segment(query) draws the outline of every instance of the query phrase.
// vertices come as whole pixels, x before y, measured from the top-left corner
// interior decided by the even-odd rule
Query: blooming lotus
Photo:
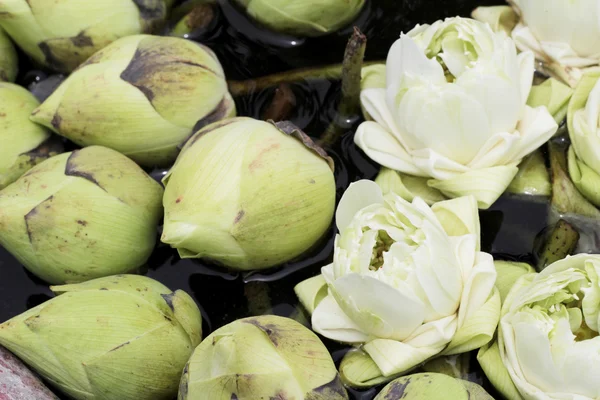
[[[555,262],[539,273],[529,273],[520,277],[512,287],[503,304],[497,339],[491,346],[481,349],[478,358],[486,374],[498,390],[508,399],[563,400],[588,400],[600,398],[600,375],[598,367],[600,363],[600,339],[598,335],[600,319],[600,287],[598,277],[600,273],[600,255],[580,254]]]
[[[553,0],[508,0],[521,19],[512,32],[512,36],[518,48],[523,51],[533,51],[538,59],[546,63],[550,71],[570,84],[574,86],[581,77],[583,69],[600,64],[600,3],[596,0],[579,0],[575,1]]]
[[[523,157],[537,149],[557,131],[557,125],[545,106],[535,108],[525,105],[531,89],[534,69],[534,58],[531,52],[517,54],[514,42],[503,33],[494,33],[488,25],[469,19],[452,18],[430,25],[418,26],[400,38],[390,49],[386,66],[386,87],[368,87],[361,92],[361,101],[365,111],[374,119],[360,125],[354,141],[369,157],[383,166],[411,175],[430,178],[427,183],[450,198],[473,194],[481,208],[487,208],[503,193],[518,171],[517,166]]]
[[[437,355],[462,353],[479,347],[491,340],[499,317],[500,297],[494,286],[496,273],[491,255],[480,251],[479,224],[476,201],[473,197],[464,197],[440,202],[430,207],[418,197],[409,203],[394,193],[383,194],[378,185],[370,181],[360,181],[351,185],[342,198],[336,214],[336,221],[340,233],[336,238],[333,263],[323,268],[321,275],[299,284],[295,289],[301,301],[312,314],[312,328],[324,336],[337,341],[361,345],[365,353],[347,369],[342,361],[342,377],[353,386],[366,386],[388,380]],[[356,364],[369,365],[368,369],[355,368]],[[349,356],[354,360],[356,353]]]

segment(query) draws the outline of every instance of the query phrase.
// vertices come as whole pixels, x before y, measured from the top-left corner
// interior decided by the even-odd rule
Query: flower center
[[[388,234],[385,230],[379,230],[377,236],[375,245],[373,248],[370,266],[369,265],[369,269],[375,271],[379,269],[383,266],[384,262],[383,253],[389,251],[390,248],[394,241]]]

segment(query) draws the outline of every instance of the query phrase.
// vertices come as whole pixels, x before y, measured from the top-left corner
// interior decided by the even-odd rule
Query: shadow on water
[[[267,271],[231,272],[201,260],[180,260],[175,251],[164,245],[158,245],[143,272],[174,290],[181,289],[190,293],[201,307],[204,318],[204,335],[238,318],[269,313],[295,318],[305,324],[309,324],[309,318],[299,305],[293,291],[294,284],[319,273],[321,267],[331,262],[335,228],[333,224],[321,242],[300,259]],[[340,62],[351,27],[319,39],[304,39],[274,34],[254,24],[229,2],[222,2],[218,18],[204,30],[190,34],[190,39],[205,43],[216,52],[224,66],[228,78],[239,80],[306,66]],[[413,0],[372,0],[356,21],[368,38],[367,59],[384,60],[388,49],[401,31],[407,31],[418,23],[432,22],[440,18],[457,15],[467,16],[476,5],[502,4],[502,1],[448,0],[437,1]],[[516,196],[503,196],[491,209],[480,212],[482,231],[482,249],[504,259],[532,262],[535,237],[546,227],[547,203]],[[312,137],[318,137],[334,117],[340,90],[340,83],[324,80],[290,84],[297,105],[287,117]],[[9,253],[0,247],[0,322],[50,299],[51,293],[45,284],[28,274]],[[335,162],[338,200],[351,182],[361,179],[374,179],[379,167],[353,144],[353,129],[349,129],[328,151]],[[236,99],[239,115],[259,118],[274,96],[274,89],[264,89]],[[33,70],[24,63],[19,83],[39,91],[39,96],[47,96],[59,78],[43,83],[49,76],[48,72]],[[372,400],[377,389],[350,392],[355,400]],[[348,348],[325,340],[337,362]],[[165,171],[154,171],[153,176],[159,181],[164,175]]]

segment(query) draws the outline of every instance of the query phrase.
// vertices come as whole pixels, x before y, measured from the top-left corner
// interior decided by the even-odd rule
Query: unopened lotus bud
[[[331,224],[335,203],[335,184],[331,159],[302,132],[288,122],[273,124],[248,118],[236,118],[213,124],[197,132],[184,147],[174,166],[163,180],[166,186],[164,199],[165,219],[162,241],[177,249],[182,258],[208,258],[234,269],[247,270],[268,268],[283,263],[303,254],[321,238]]]
[[[402,377],[395,380],[388,384],[377,396],[374,400],[473,400],[493,400],[493,397],[488,394],[481,386],[471,382],[453,378],[447,375],[438,373],[420,373]]]
[[[11,41],[3,30],[0,27],[0,81],[14,82],[18,71],[18,59],[16,51]]]
[[[328,350],[314,333],[294,320],[276,316],[266,315],[238,320],[215,331],[197,347],[185,368],[180,386],[179,400],[231,400],[280,399],[313,400],[346,400],[348,397]]]
[[[0,346],[0,399],[5,400],[59,400],[39,379],[36,375],[31,372],[20,360],[4,348]]]
[[[0,190],[14,181],[35,165],[52,156],[62,152],[62,144],[55,138],[51,138],[51,133],[45,128],[30,121],[29,116],[32,110],[40,104],[33,95],[23,88],[14,84],[0,82]]]
[[[30,272],[51,283],[79,282],[99,277],[131,271],[145,263],[153,250],[156,239],[156,227],[162,211],[161,202],[163,188],[127,157],[107,148],[94,146],[53,157],[34,167],[14,183],[0,192],[0,244],[15,256]]]
[[[173,0],[105,0],[99,1],[77,0],[8,0],[0,2],[0,25],[24,51],[39,64],[63,72],[70,72],[97,51],[122,37],[144,33],[149,33],[160,27],[164,22]]]
[[[176,394],[183,367],[201,339],[201,314],[193,299],[186,293],[180,290],[173,292],[158,282],[146,277],[133,275],[120,275],[98,279],[80,284],[50,287],[58,296],[0,325],[0,344],[9,349],[71,399],[83,400],[171,400]]]
[[[342,28],[356,18],[365,4],[365,0],[321,0],[317,2],[313,0],[236,0],[252,18],[274,31],[293,35],[314,37],[328,34]]]
[[[118,40],[94,55],[58,87],[54,93],[33,113],[32,120],[51,129],[81,146],[100,145],[119,151],[144,166],[167,165],[175,160],[181,144],[195,132],[194,128],[234,115],[235,106],[229,93],[221,65],[211,50],[197,43],[180,38],[137,35]]]

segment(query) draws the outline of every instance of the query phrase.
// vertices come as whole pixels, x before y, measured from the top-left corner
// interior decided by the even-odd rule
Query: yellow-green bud
[[[234,118],[210,125],[196,133],[186,144],[176,162],[164,180],[166,186],[164,199],[165,219],[162,241],[176,248],[182,258],[208,258],[235,269],[247,270],[268,268],[293,259],[312,247],[323,235],[330,226],[334,210],[336,193],[332,160],[302,132],[288,122],[274,124],[249,118]]]
[[[207,124],[235,114],[235,105],[229,93],[221,65],[211,50],[197,43],[180,38],[137,35],[118,40],[94,55],[57,88],[55,92],[38,108],[33,112],[32,120],[50,128],[81,146],[102,145],[123,153],[144,166],[167,165],[174,161],[178,153],[178,147],[195,131],[194,127]]]
[[[0,81],[14,82],[18,71],[18,57],[15,49],[13,44],[4,31],[0,27]]]
[[[102,278],[80,284],[50,287],[58,296],[0,325],[0,344],[14,353],[55,387],[75,400],[170,400],[176,395],[182,369],[201,339],[201,317],[199,309],[188,294],[180,290],[173,292],[158,282],[146,277],[133,275],[121,275]]]
[[[33,95],[23,88],[15,84],[0,82],[0,189],[2,189],[17,179],[30,168],[51,156],[58,154],[62,151],[62,146],[59,141],[51,138],[51,133],[45,128],[30,121],[29,116],[32,110],[40,104]]]
[[[53,157],[31,169],[15,182],[0,192],[0,244],[15,256],[30,272],[51,283],[79,282],[99,277],[131,271],[145,263],[153,250],[156,239],[156,227],[162,211],[161,202],[163,188],[150,177],[130,159],[108,148],[94,146]]]
[[[331,33],[350,23],[360,12],[365,4],[365,0],[321,0],[317,2],[313,0],[236,0],[252,18],[270,29],[278,32],[301,36],[315,37]]]
[[[493,397],[488,394],[482,387],[472,382],[454,378],[440,373],[419,373],[399,378],[389,383],[377,396],[374,400],[460,400],[493,400]]]
[[[179,392],[179,400],[228,400],[235,399],[244,400],[267,399],[344,400],[348,397],[328,350],[314,333],[299,323],[291,319],[269,315],[248,318],[235,321],[215,331],[197,347],[184,370]]]
[[[0,24],[20,47],[39,64],[63,72],[70,72],[94,53],[121,37],[152,32],[163,24],[173,0],[104,0],[100,1],[78,0],[6,0],[0,2]]]

